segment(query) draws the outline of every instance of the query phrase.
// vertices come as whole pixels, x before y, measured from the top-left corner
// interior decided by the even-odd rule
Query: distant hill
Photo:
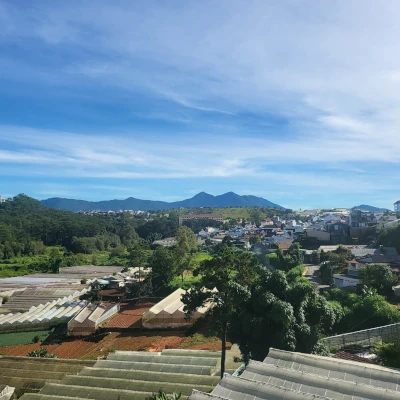
[[[357,206],[353,207],[353,209],[358,209],[366,211],[375,212],[382,212],[391,211],[388,209],[384,208],[380,208],[368,205],[365,205],[364,204]]]
[[[72,211],[82,211],[99,210],[103,211],[130,210],[141,210],[145,211],[184,208],[213,207],[267,207],[279,209],[284,209],[284,208],[263,198],[254,196],[241,196],[231,192],[216,196],[201,192],[191,198],[176,202],[168,202],[148,200],[142,200],[131,197],[124,200],[113,200],[93,202],[89,201],[61,198],[50,198],[42,201],[43,204],[49,207]]]

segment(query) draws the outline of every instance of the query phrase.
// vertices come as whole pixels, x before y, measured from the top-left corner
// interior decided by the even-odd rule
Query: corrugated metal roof
[[[312,398],[316,399],[363,400],[392,400],[399,399],[400,393],[400,373],[392,370],[375,365],[320,356],[271,349],[264,362],[250,361],[248,365],[240,377],[226,375],[210,394],[195,391],[189,399],[193,400],[222,399],[237,400],[255,400],[262,399],[275,400],[294,399],[299,400]]]

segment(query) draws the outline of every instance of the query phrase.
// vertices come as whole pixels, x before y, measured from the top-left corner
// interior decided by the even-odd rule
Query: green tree
[[[224,247],[210,260],[203,261],[195,270],[195,275],[200,275],[200,281],[189,291],[182,296],[182,300],[185,305],[184,309],[188,316],[198,308],[210,302],[214,305],[207,311],[207,316],[217,330],[222,339],[221,354],[221,378],[223,377],[225,368],[226,348],[227,333],[233,316],[237,313],[240,302],[249,297],[250,293],[247,285],[251,283],[255,276],[254,270],[258,262],[253,256],[248,253],[238,253],[227,247]]]
[[[338,334],[367,329],[400,322],[400,312],[396,308],[386,301],[384,297],[377,294],[375,289],[364,289],[359,294],[351,293],[338,289],[334,289],[329,292],[325,292],[324,295],[331,304],[333,303],[341,306],[343,312],[343,316],[341,320],[336,322],[333,328],[334,333]]]
[[[392,287],[397,285],[400,281],[399,277],[393,273],[390,267],[384,264],[367,264],[361,268],[359,272],[359,276],[362,280],[363,284],[369,287],[376,289],[377,293],[384,296],[391,297],[393,293]]]
[[[318,341],[321,335],[329,332],[336,321],[341,318],[340,310],[334,307],[324,298],[316,294],[312,286],[301,281],[289,284],[283,271],[276,270],[271,272],[264,268],[259,268],[259,278],[250,286],[251,296],[241,301],[232,319],[230,334],[231,340],[238,343],[245,361],[250,359],[263,360],[268,353],[270,346],[285,350],[305,352],[317,352],[319,348]]]
[[[97,303],[101,302],[102,298],[101,291],[101,287],[97,281],[95,281],[91,286],[90,294],[89,299],[90,302]]]
[[[149,261],[149,266],[152,270],[151,275],[153,289],[154,293],[167,287],[174,277],[175,273],[174,256],[172,251],[165,247],[158,247],[153,253]]]
[[[253,208],[250,213],[250,218],[253,223],[258,226],[261,224],[262,215],[261,211],[257,208]]]
[[[55,274],[58,274],[63,261],[63,258],[60,252],[57,248],[52,248],[50,254],[50,260],[49,260],[51,272]]]
[[[181,276],[182,283],[183,285],[185,271],[190,270],[193,265],[193,253],[197,248],[197,239],[192,230],[186,226],[182,226],[178,228],[175,237],[176,241],[175,258],[175,265],[177,274]]]

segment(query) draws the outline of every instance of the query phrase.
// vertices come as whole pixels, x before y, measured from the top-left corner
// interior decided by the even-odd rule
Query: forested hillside
[[[85,247],[84,238],[95,238],[100,251],[110,243],[130,246],[138,237],[133,223],[126,215],[118,219],[106,216],[90,216],[57,210],[46,207],[37,201],[24,195],[18,195],[13,200],[0,204],[0,259],[7,259],[19,255],[36,255],[44,252],[44,246],[62,246],[72,251],[77,247]]]
[[[177,216],[172,216],[168,218],[155,216],[150,219],[130,215],[126,213],[118,215],[88,215],[80,214],[48,208],[36,200],[24,195],[18,195],[14,199],[0,204],[0,275],[5,276],[19,275],[28,272],[52,270],[51,264],[61,264],[56,260],[62,256],[62,265],[71,265],[85,263],[125,264],[129,257],[128,250],[136,246],[146,248],[151,241],[156,237],[160,238],[174,235],[178,226]]]

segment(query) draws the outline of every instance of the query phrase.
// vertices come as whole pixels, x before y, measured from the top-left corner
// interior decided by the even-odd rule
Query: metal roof
[[[400,373],[389,369],[374,365],[313,355],[270,349],[268,357],[262,362],[250,361],[241,376],[233,376],[226,374],[210,395],[196,390],[189,399],[194,400],[209,400],[213,399],[242,400],[256,400],[260,399],[277,400],[292,399],[299,400],[303,399],[374,400],[394,400],[400,398]]]

